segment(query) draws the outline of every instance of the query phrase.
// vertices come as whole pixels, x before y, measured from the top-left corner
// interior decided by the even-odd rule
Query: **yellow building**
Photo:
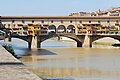
[[[33,31],[34,35],[40,35],[41,33],[41,25],[39,24],[33,24]]]

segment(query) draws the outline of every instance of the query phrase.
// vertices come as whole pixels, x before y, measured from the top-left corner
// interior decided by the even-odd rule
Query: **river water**
[[[69,42],[63,41],[48,40],[42,43],[42,48],[40,49],[36,49],[28,50],[27,47],[27,43],[18,39],[13,39],[12,44],[17,56],[21,58],[20,59],[28,68],[29,69],[42,78],[44,79],[42,80],[120,80],[120,49],[118,48],[105,47],[103,48],[77,48],[75,42],[67,41]]]

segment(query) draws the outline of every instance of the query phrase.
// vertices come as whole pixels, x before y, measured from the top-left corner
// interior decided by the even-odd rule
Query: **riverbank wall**
[[[43,80],[41,79],[36,75],[27,69],[27,68],[22,62],[17,59],[10,53],[1,46],[0,47],[0,80]]]

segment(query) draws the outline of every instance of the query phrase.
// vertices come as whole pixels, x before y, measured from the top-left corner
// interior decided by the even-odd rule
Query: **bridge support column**
[[[31,47],[32,49],[36,49],[41,47],[40,43],[41,45],[40,41],[39,36],[33,36],[32,38]]]
[[[90,35],[85,35],[84,44],[83,42],[83,47],[92,47],[92,44]]]
[[[40,38],[41,37],[37,36],[37,48],[41,48],[41,45]]]
[[[31,49],[31,42],[28,42],[28,48]]]
[[[77,47],[82,47],[82,43],[81,42],[77,42]]]

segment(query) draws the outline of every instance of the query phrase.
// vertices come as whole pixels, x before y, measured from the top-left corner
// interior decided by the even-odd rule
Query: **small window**
[[[12,24],[13,23],[16,21],[12,20]]]
[[[88,22],[91,23],[91,21]]]
[[[55,22],[53,21],[52,19],[51,23]]]
[[[101,21],[98,21],[98,23],[101,23]]]
[[[117,23],[120,21],[116,20],[116,24]]]
[[[24,19],[23,21],[22,19],[22,23],[25,23]]]
[[[61,20],[61,23],[63,23],[63,20]]]
[[[81,23],[82,23],[82,21],[78,21]]]
[[[34,23],[34,20],[32,20],[32,23]]]
[[[108,23],[110,23],[109,19],[107,22]]]
[[[44,23],[44,20],[40,21],[43,23]]]
[[[72,23],[72,20],[69,22]]]
[[[10,24],[8,24],[8,28],[10,28]]]

